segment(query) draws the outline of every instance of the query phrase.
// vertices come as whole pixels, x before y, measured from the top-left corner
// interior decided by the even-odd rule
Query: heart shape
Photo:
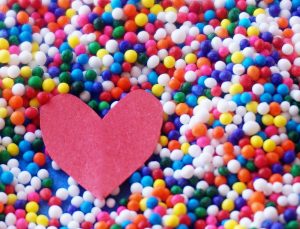
[[[122,183],[150,157],[154,150],[159,137],[163,114],[162,107],[159,101],[151,94],[142,90],[135,90],[127,95],[115,105],[103,119],[102,119],[87,105],[75,96],[68,94],[62,94],[54,97],[46,104],[41,107],[40,116],[40,125],[44,141],[47,151],[51,157],[67,174],[71,176],[83,187],[91,192],[98,198],[103,198],[107,196]]]

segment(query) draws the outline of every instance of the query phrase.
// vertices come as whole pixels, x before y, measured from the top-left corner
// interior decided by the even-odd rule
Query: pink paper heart
[[[152,95],[142,90],[137,90],[128,94],[124,99],[120,100],[116,106],[110,110],[108,114],[102,119],[88,106],[76,97],[68,94],[54,96],[46,105],[42,106],[40,113],[40,124],[45,145],[47,151],[52,158],[65,172],[71,176],[83,187],[91,192],[98,198],[102,198],[107,196],[122,183],[150,157],[154,150],[160,134],[160,130],[162,123],[162,107],[159,101]]]

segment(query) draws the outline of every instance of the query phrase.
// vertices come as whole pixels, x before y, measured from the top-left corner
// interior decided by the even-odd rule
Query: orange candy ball
[[[12,109],[17,109],[23,106],[23,98],[20,96],[15,96],[17,95],[13,96],[9,99],[9,103],[8,103],[10,107],[14,108]]]
[[[222,127],[218,126],[219,127],[215,127],[213,130],[212,134],[213,138],[218,139],[222,138],[224,135],[224,129]]]
[[[25,119],[24,114],[20,111],[15,111],[11,114],[10,118],[11,122],[15,125],[22,125],[24,123]]]
[[[9,101],[9,100],[13,95],[11,89],[4,89],[2,92],[2,97],[8,101]]]
[[[46,161],[46,158],[44,153],[39,152],[35,154],[33,158],[33,161],[38,165],[41,167],[41,166],[45,165]]]
[[[180,143],[176,140],[171,140],[170,142],[169,140],[168,147],[170,151],[171,149],[171,151],[176,149],[180,149]]]
[[[125,91],[129,91],[129,90],[131,86],[131,84],[129,78],[123,77],[119,79],[117,83],[117,86],[120,88]]]
[[[18,23],[23,24],[24,24],[28,23],[29,19],[29,18],[28,14],[24,11],[19,11],[17,14],[16,18]]]
[[[133,18],[134,18],[137,13],[136,7],[135,6],[131,4],[128,4],[124,6],[123,9],[124,13],[127,17],[132,19]]]
[[[138,211],[139,209],[139,202],[132,200],[128,202],[127,207],[128,209],[134,211]]]
[[[97,222],[95,225],[95,229],[109,229],[109,225],[105,222]]]
[[[181,85],[180,81],[175,78],[172,78],[169,82],[168,84],[170,88],[174,90],[178,90],[179,89]]]
[[[192,129],[192,134],[196,137],[205,136],[207,132],[207,128],[205,124],[199,123],[195,125]]]
[[[255,81],[259,79],[260,75],[260,69],[258,67],[254,66],[250,66],[249,68],[248,66],[247,72],[248,76],[253,80],[255,80]]]
[[[248,204],[252,205],[252,203],[258,202],[264,204],[265,202],[265,197],[263,193],[261,192],[256,191],[256,192],[253,193],[250,197],[248,201]]]
[[[189,112],[189,108],[187,104],[183,103],[180,103],[176,105],[175,112],[176,114],[182,116],[180,115],[187,114]]]
[[[255,155],[255,150],[251,145],[247,145],[243,147],[241,151],[241,155],[242,154],[244,158],[249,159],[253,158]]]
[[[232,144],[233,143],[227,142],[226,141],[223,145],[224,152],[228,154],[232,154],[234,150],[234,148]]]
[[[280,104],[276,103],[277,102],[272,102],[271,104],[270,102],[269,109],[270,109],[269,114],[274,115],[272,116],[276,116],[280,114],[281,112]]]
[[[263,211],[265,207],[263,206],[265,205],[259,202],[253,202],[255,203],[251,204],[251,209],[254,213],[259,211]]]
[[[70,5],[71,1],[69,0],[58,0],[57,3],[60,8],[66,9],[70,8]]]
[[[123,90],[121,88],[117,87],[116,87],[111,90],[111,94],[114,99],[119,99],[120,98],[122,93],[123,93]]]
[[[251,181],[252,177],[251,179],[251,175],[250,171],[244,168],[243,168],[239,170],[238,174],[238,178],[241,182],[246,183],[250,181]]]

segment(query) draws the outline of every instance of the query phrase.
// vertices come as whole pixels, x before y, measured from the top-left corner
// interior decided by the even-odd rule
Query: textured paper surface
[[[94,194],[97,198],[102,198],[107,196],[122,183],[150,157],[156,146],[159,137],[163,114],[162,107],[159,101],[152,95],[142,90],[136,90],[127,95],[102,119],[89,107],[78,98],[69,94],[58,95],[54,97],[45,105],[41,107],[40,120],[41,128],[44,141],[47,151],[51,157],[64,171],[75,179],[80,185]]]

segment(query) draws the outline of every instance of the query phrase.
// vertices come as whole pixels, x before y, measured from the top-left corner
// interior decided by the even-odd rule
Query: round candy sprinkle
[[[62,0],[53,1],[27,0],[0,1],[0,143],[0,228],[92,228],[99,229],[174,228],[241,229],[248,228],[293,229],[299,228],[300,160],[299,78],[300,70],[299,2],[294,0],[275,1],[271,0],[256,1],[232,0],[199,1],[169,0],[126,0],[122,1]],[[72,93],[83,101],[101,117],[105,116],[115,104],[133,90],[142,89],[154,95],[161,103],[164,111],[161,132],[152,157],[106,199],[97,199],[88,191],[81,188],[73,178],[67,176],[49,156],[43,142],[39,121],[40,108],[58,94]]]

